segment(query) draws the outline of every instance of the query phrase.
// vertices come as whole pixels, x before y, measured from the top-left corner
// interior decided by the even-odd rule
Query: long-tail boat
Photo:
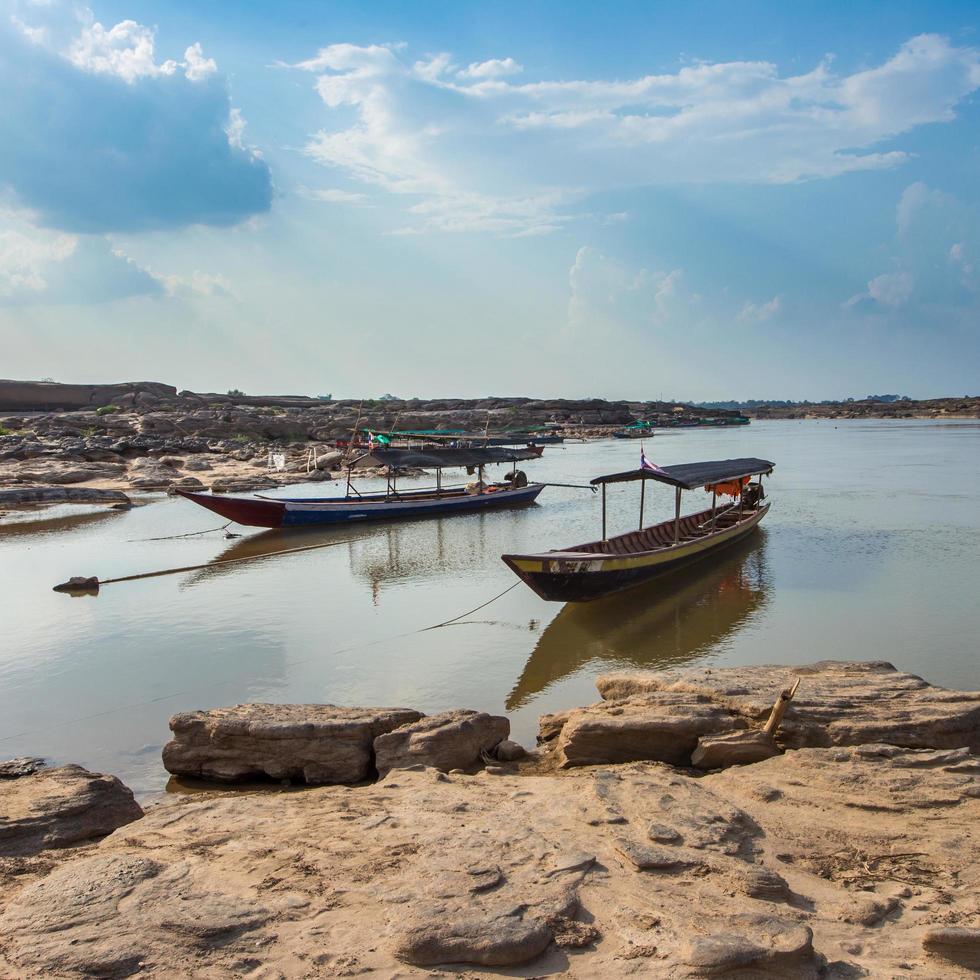
[[[761,478],[771,473],[775,464],[757,457],[660,466],[650,463],[642,453],[640,469],[597,477],[590,482],[602,488],[602,539],[538,554],[513,554],[501,556],[504,562],[541,597],[550,601],[588,601],[631,588],[651,579],[708,558],[751,533],[769,510]],[[613,537],[607,537],[606,485],[636,481],[641,482],[639,529]],[[675,518],[643,528],[644,491],[648,480],[675,487]],[[711,507],[682,517],[681,492],[703,488],[711,493]],[[732,502],[719,507],[719,497],[732,497]]]
[[[509,448],[453,449],[436,448],[423,451],[392,449],[375,449],[348,464],[345,496],[327,498],[241,497],[177,490],[178,494],[238,524],[269,528],[324,525],[445,515],[528,505],[534,502],[545,484],[528,482],[524,474],[516,469],[516,462],[538,458],[542,451],[538,449]],[[360,494],[353,485],[352,470],[365,467],[384,467],[386,474],[385,492]],[[423,489],[398,490],[397,471],[405,468],[435,469],[437,486]],[[442,469],[451,467],[464,467],[478,475],[476,480],[465,486],[442,487]],[[498,463],[514,464],[514,472],[502,482],[483,482],[484,466]]]

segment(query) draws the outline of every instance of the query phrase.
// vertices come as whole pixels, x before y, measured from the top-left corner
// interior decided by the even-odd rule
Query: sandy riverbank
[[[424,762],[441,726],[461,719],[410,722],[396,749],[412,745],[420,763],[361,785],[260,790],[210,789],[150,802],[141,818],[121,783],[60,768],[1,782],[0,971],[4,977],[217,976],[281,977],[394,976],[749,977],[970,976],[980,963],[980,787],[975,749],[980,747],[980,695],[944,691],[882,665],[819,665],[802,669],[804,683],[787,713],[783,752],[757,764],[707,772],[657,761],[655,730],[687,739],[706,708],[729,712],[729,726],[747,724],[791,668],[760,668],[637,675],[605,681],[605,714],[599,746],[634,760],[573,766],[551,739],[530,758],[446,772]],[[176,723],[177,741],[201,722],[210,723],[208,713]],[[296,748],[281,727],[275,746],[279,756]],[[554,718],[541,720],[543,735],[554,732]],[[102,841],[85,839],[115,827]],[[745,688],[747,678],[772,680]]]

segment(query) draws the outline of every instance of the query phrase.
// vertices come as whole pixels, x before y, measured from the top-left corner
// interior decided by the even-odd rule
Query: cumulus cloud
[[[157,61],[153,30],[128,20],[107,29],[83,12],[83,23],[65,23],[65,13],[58,7],[43,27],[32,26],[28,17],[39,8],[23,9],[19,16],[33,34],[12,23],[0,26],[0,146],[0,186],[12,190],[20,204],[33,210],[40,225],[62,231],[87,233],[172,228],[192,224],[231,225],[270,208],[272,191],[268,166],[242,141],[242,121],[231,109],[226,84],[197,43],[185,49],[183,61]]]
[[[917,181],[906,187],[900,198],[896,213],[896,221],[900,235],[906,235],[923,211],[941,209],[952,203],[951,197],[943,192],[931,188],[922,181]]]
[[[25,213],[1,212],[0,217],[0,305],[48,305],[72,303],[99,303],[136,295],[151,295],[161,292],[161,284],[147,271],[125,256],[113,250],[104,238],[72,235],[34,228]]]
[[[737,321],[757,323],[765,322],[780,313],[782,308],[782,301],[780,296],[776,295],[766,302],[759,304],[746,302],[737,317]]]
[[[457,72],[458,77],[469,79],[492,79],[517,74],[523,72],[523,66],[510,57],[502,59],[491,59],[486,61],[471,63],[468,67]]]
[[[78,241],[74,236],[60,234],[30,235],[21,230],[8,227],[0,230],[0,297],[8,297],[23,293],[39,293],[47,288],[46,271],[51,264],[65,261],[75,250]]]
[[[315,73],[317,91],[330,112],[330,124],[311,136],[305,151],[318,162],[392,193],[483,202],[470,224],[462,213],[450,230],[496,229],[485,220],[485,202],[499,202],[502,213],[517,200],[552,200],[557,212],[592,192],[661,183],[702,182],[784,182],[833,177],[849,172],[897,166],[907,158],[904,150],[880,146],[920,125],[952,120],[957,105],[980,86],[980,52],[934,34],[911,38],[879,66],[848,74],[835,72],[829,59],[801,74],[785,75],[769,62],[700,63],[668,73],[623,80],[516,81],[508,77],[522,67],[508,58],[475,63],[453,74],[449,53],[412,62],[399,45],[332,44],[294,67]]]
[[[848,307],[855,306],[865,301],[872,301],[880,306],[892,309],[900,307],[907,303],[912,295],[914,284],[914,276],[908,271],[902,270],[894,272],[884,273],[875,277],[868,282],[866,291],[851,297],[844,305]]]

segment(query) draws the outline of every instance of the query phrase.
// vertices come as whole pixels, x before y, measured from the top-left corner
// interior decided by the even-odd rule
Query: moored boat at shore
[[[761,476],[771,474],[774,464],[767,460],[749,458],[681,464],[664,467],[651,464],[642,453],[640,469],[595,478],[591,483],[602,488],[602,539],[544,553],[502,555],[503,561],[542,598],[551,601],[588,601],[628,589],[715,555],[721,549],[748,536],[768,512]],[[640,481],[641,487],[639,530],[612,537],[606,535],[606,488],[607,484]],[[646,482],[651,480],[675,487],[675,518],[643,528],[643,511]],[[712,493],[712,507],[681,517],[681,492],[702,487]],[[718,495],[732,497],[733,503],[718,507]]]
[[[179,495],[238,524],[268,528],[312,526],[435,516],[523,506],[533,503],[545,484],[529,483],[523,473],[515,468],[517,462],[537,458],[542,454],[540,447],[534,449],[433,449],[422,452],[394,449],[376,449],[353,461],[348,468],[347,490],[344,496],[329,498],[282,498],[225,496],[177,489]],[[384,492],[361,494],[353,487],[352,470],[357,467],[383,467],[386,472],[386,488]],[[397,470],[408,467],[436,469],[436,487],[406,490],[397,489]],[[442,469],[451,467],[464,467],[477,474],[477,480],[464,486],[442,487]],[[501,463],[514,463],[514,469],[500,482],[483,482],[484,466]]]

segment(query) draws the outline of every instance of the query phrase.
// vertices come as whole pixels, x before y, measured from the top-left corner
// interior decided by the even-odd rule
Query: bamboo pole
[[[791,688],[782,689],[772,709],[769,717],[763,729],[764,733],[775,736],[784,715],[800,684],[802,678],[798,677]]]

